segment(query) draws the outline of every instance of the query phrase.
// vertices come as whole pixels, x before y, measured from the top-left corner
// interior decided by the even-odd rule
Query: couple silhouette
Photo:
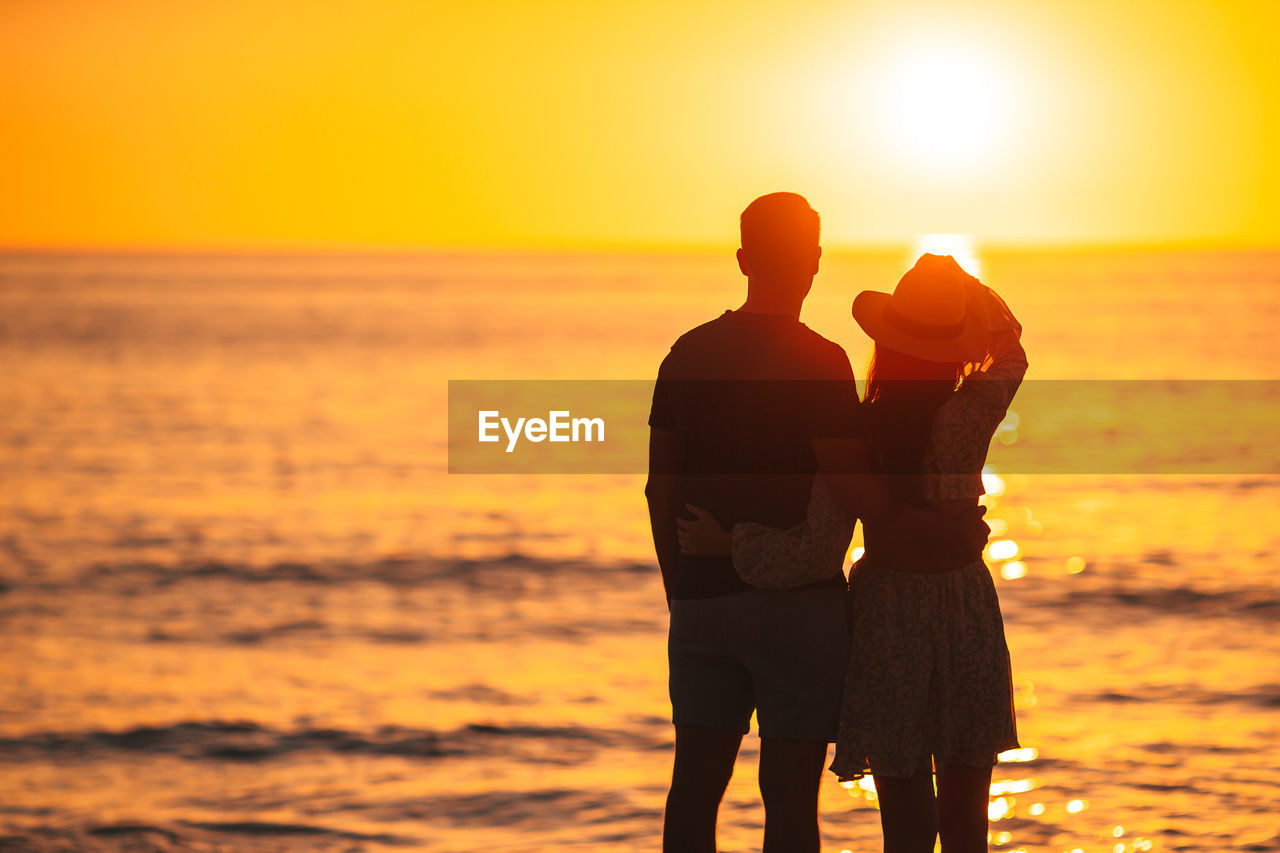
[[[676,753],[662,832],[664,852],[714,851],[718,809],[754,712],[760,736],[759,785],[765,809],[764,853],[816,853],[819,849],[818,797],[829,744],[836,743],[830,770],[842,781],[873,775],[887,853],[931,853],[939,837],[945,852],[987,850],[987,809],[991,772],[998,753],[1017,746],[1010,663],[996,591],[981,555],[990,531],[983,518],[981,473],[990,441],[1027,369],[1019,324],[1002,299],[947,256],[924,254],[890,292],[864,291],[853,301],[852,316],[875,343],[864,396],[860,400],[846,352],[798,321],[821,259],[819,216],[801,195],[782,192],[759,197],[742,212],[738,265],[748,281],[746,302],[678,338],[659,368],[650,415],[648,502],[654,540],[670,614],[668,649]],[[845,580],[843,564],[857,521],[863,523],[865,552]]]

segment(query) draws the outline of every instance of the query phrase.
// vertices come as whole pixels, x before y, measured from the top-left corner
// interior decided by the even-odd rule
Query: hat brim
[[[875,342],[888,348],[926,361],[943,362],[979,362],[985,358],[987,351],[987,337],[981,319],[971,310],[966,311],[961,330],[957,336],[940,339],[921,337],[899,329],[886,320],[884,313],[892,294],[876,291],[862,291],[855,299],[852,306],[852,315],[859,325]]]

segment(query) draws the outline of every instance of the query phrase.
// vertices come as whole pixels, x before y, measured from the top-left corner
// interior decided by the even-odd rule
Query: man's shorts
[[[668,647],[673,723],[748,733],[751,715],[756,710],[760,737],[834,742],[850,645],[845,591],[839,586],[823,586],[787,590],[753,590],[710,598],[672,600]]]

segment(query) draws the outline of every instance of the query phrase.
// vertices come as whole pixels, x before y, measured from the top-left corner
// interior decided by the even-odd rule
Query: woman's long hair
[[[934,415],[958,387],[967,371],[967,363],[926,361],[888,348],[877,343],[871,360],[863,403],[873,460],[881,474],[906,475],[888,477],[889,488],[896,498],[918,505],[923,499],[920,480],[921,464],[930,437]]]

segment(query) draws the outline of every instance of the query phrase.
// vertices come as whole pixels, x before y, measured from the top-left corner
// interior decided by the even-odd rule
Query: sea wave
[[[664,750],[671,746],[663,736],[634,731],[567,725],[503,725],[475,722],[447,730],[386,726],[363,732],[334,728],[276,728],[248,721],[184,721],[162,726],[143,726],[122,730],[44,731],[0,739],[0,762],[25,762],[35,760],[114,760],[124,753],[167,756],[194,761],[262,762],[299,754],[324,754],[348,756],[386,756],[422,760],[495,756],[542,764],[571,765],[591,760],[601,749]]]
[[[171,823],[122,822],[118,823],[91,823],[72,829],[44,827],[27,829],[20,834],[0,836],[0,851],[21,851],[25,853],[61,853],[69,850],[130,853],[164,853],[197,849],[211,851],[269,850],[278,853],[285,851],[347,851],[368,849],[363,845],[374,844],[395,847],[418,846],[420,839],[389,833],[366,833],[311,824],[262,821],[179,821]]]
[[[1208,690],[1194,685],[1185,685],[1143,686],[1140,692],[1111,691],[1099,694],[1094,693],[1073,695],[1072,700],[1090,704],[1101,702],[1117,704],[1167,702],[1201,705],[1243,704],[1263,709],[1280,709],[1280,685],[1268,684],[1235,691]]]
[[[515,551],[485,559],[471,559],[432,557],[390,557],[365,561],[336,561],[325,563],[278,562],[265,565],[212,561],[169,565],[151,562],[96,563],[66,579],[37,577],[5,579],[7,585],[70,586],[78,588],[110,586],[123,583],[146,584],[156,587],[166,587],[192,582],[216,580],[247,584],[283,583],[313,585],[339,585],[358,582],[372,582],[399,587],[413,587],[454,584],[477,589],[493,587],[509,590],[505,583],[513,576],[549,577],[556,576],[598,576],[603,572],[617,575],[657,573],[655,564],[624,561],[595,561],[538,558]]]
[[[448,639],[501,640],[528,634],[575,641],[603,633],[664,631],[659,572],[651,563],[621,560],[547,559],[514,552],[488,559],[465,559],[427,556],[392,557],[362,561],[242,563],[216,561],[172,564],[130,561],[96,564],[64,576],[36,574],[0,578],[0,617],[22,614],[54,616],[77,600],[163,596],[173,615],[186,612],[211,596],[223,603],[228,620],[211,619],[203,610],[198,621],[156,619],[138,636],[146,642],[218,642],[234,645],[254,645],[292,639],[346,637],[387,644],[410,644]],[[1200,571],[1181,571],[1167,551],[1152,551],[1125,562],[1102,563],[1086,575],[1049,576],[1032,573],[1026,578],[999,584],[1005,617],[1013,621],[1069,614],[1083,618],[1124,613],[1141,619],[1169,616],[1272,621],[1280,617],[1280,595],[1268,576],[1243,575],[1230,579]],[[309,606],[284,618],[263,620],[261,611],[241,606],[248,601],[303,599],[333,603],[357,586],[388,586],[406,595],[402,605],[422,617],[401,624],[375,620],[334,624],[326,608]],[[444,607],[437,595],[452,590],[472,602],[504,603],[519,608],[497,621],[455,611],[440,621],[430,618]],[[562,605],[552,612],[540,605],[553,599]],[[636,597],[660,606],[635,608]],[[1157,576],[1143,566],[1163,567]]]
[[[1037,618],[1042,611],[1083,615],[1093,613],[1113,618],[1119,611],[1134,616],[1183,616],[1200,618],[1255,619],[1270,622],[1280,616],[1280,597],[1273,586],[1244,586],[1204,590],[1189,586],[1159,587],[1150,583],[1134,582],[1124,585],[1108,583],[1105,587],[1080,588],[1069,586],[1069,580],[1033,589],[1027,583],[1017,590],[1001,589],[1001,596],[1006,618],[1016,620],[1022,617]]]

